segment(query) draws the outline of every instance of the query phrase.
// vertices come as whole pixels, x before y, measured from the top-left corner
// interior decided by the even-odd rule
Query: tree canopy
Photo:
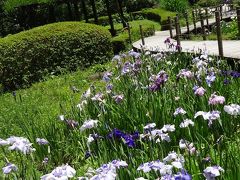
[[[6,11],[10,11],[14,9],[16,7],[28,5],[33,4],[51,3],[52,2],[56,0],[5,0],[4,3],[4,8]]]

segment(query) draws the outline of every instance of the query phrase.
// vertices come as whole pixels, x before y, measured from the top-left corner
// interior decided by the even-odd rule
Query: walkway
[[[210,55],[214,55],[218,56],[219,55],[218,48],[218,42],[214,40],[199,41],[195,41],[185,40],[186,41],[181,41],[181,43],[182,51],[187,52],[195,52],[199,50],[203,50],[209,54]],[[170,50],[164,42],[170,35],[169,30],[165,30],[167,31],[157,31],[154,36],[149,37],[144,39],[145,40],[145,44],[144,49],[151,51],[158,52],[166,51],[170,51]],[[240,40],[223,40],[223,45],[224,57],[226,57],[240,59]],[[142,41],[140,40],[138,41],[133,43],[133,48],[137,49],[141,49],[142,45]],[[182,27],[181,30],[182,34],[187,33],[187,27]],[[214,24],[216,19],[212,18],[214,19],[209,19],[209,24]],[[230,13],[226,14],[224,18],[235,16],[235,14],[228,14]],[[198,28],[202,27],[199,21],[198,23],[196,23],[197,28]],[[194,30],[194,26],[190,24],[190,31]],[[176,40],[172,39],[170,39],[175,45],[177,44]],[[174,37],[176,33],[174,29],[173,28],[173,35]]]

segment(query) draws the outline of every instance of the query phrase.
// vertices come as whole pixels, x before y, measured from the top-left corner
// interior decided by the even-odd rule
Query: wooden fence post
[[[153,35],[155,35],[155,26],[154,25],[152,26],[153,30]]]
[[[129,43],[132,44],[131,31],[129,23],[127,21],[127,27],[129,39]]]
[[[185,17],[186,21],[187,31],[188,37],[190,33],[189,24],[189,19],[188,14],[189,13],[185,12]]]
[[[176,16],[175,19],[175,25],[176,33],[177,47],[178,52],[181,52],[181,48],[180,37],[180,29],[178,16]]]
[[[222,5],[220,5],[220,16],[222,22],[223,16],[223,12]]]
[[[176,14],[176,17],[178,17],[177,20],[178,18],[178,23],[179,31],[179,35],[183,34],[181,33],[181,29],[179,21],[179,14]],[[176,28],[176,27],[175,26],[175,28]]]
[[[237,17],[238,27],[238,31],[240,37],[240,7],[238,7],[237,10]]]
[[[205,9],[206,21],[206,25],[209,31],[209,17],[208,8]]]
[[[221,27],[220,20],[221,22],[220,17],[220,13],[221,12],[217,11],[215,13],[216,20],[217,34],[218,43],[219,55],[222,59],[223,57],[223,47],[222,40]]]
[[[170,16],[168,16],[169,29],[170,33],[170,38],[173,38],[172,25],[172,21]]]
[[[196,21],[195,11],[193,9],[192,14],[192,16],[194,28],[195,33],[197,34]]]
[[[141,38],[142,42],[142,45],[145,45],[144,34],[143,35],[142,25],[139,25]]]
[[[203,39],[204,40],[206,40],[206,33],[204,23],[203,14],[200,14],[200,16],[201,28]]]

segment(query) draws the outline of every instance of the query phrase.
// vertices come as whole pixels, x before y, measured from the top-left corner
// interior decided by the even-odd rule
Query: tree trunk
[[[49,22],[52,23],[56,21],[55,13],[54,8],[54,7],[52,4],[48,6],[49,18]]]
[[[98,19],[96,7],[95,0],[91,0],[90,3],[91,1],[92,11],[93,9],[94,20],[95,24],[98,24]]]
[[[71,6],[70,2],[67,2],[68,14],[68,18],[69,20],[73,20],[73,15]]]
[[[108,17],[109,17],[110,31],[111,35],[114,36],[116,35],[116,30],[115,32],[114,27],[111,11],[109,5],[109,0],[105,0],[107,11]]]
[[[86,23],[88,23],[88,16],[86,7],[85,0],[81,0],[83,13],[84,13],[84,18]]]
[[[80,16],[79,7],[77,2],[74,2],[74,6],[75,16],[75,20],[77,21],[81,19]]]
[[[127,22],[125,18],[123,13],[122,0],[116,0],[117,7],[119,14],[120,17],[123,25],[123,28],[126,28],[127,26]]]

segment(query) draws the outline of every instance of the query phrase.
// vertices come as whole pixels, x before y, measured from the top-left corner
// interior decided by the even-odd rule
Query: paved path
[[[181,41],[181,43],[182,51],[187,52],[195,52],[201,49],[208,53],[210,55],[219,55],[218,49],[218,45],[217,41],[213,40],[201,41],[191,41],[185,40],[187,41]],[[156,52],[169,51],[173,50],[174,49],[169,49],[167,45],[163,42],[170,36],[169,30],[165,31],[157,31],[154,36],[149,37],[145,39],[145,44],[144,49]],[[223,44],[224,57],[235,58],[240,59],[240,40],[225,40],[224,39]],[[137,49],[141,49],[142,45],[142,41],[140,40],[138,41],[133,43],[133,47]],[[182,34],[187,32],[187,28],[182,26],[181,30]],[[216,19],[212,18],[214,19],[209,19],[209,24],[214,24]],[[236,15],[232,13],[231,13],[225,15],[225,18],[230,16],[231,17]],[[194,30],[194,26],[192,24],[190,27],[190,31]],[[177,44],[175,40],[174,39],[170,39],[173,44]],[[197,27],[201,27],[200,21],[199,23],[198,21],[197,26]],[[175,37],[175,30],[173,30],[173,34]]]

